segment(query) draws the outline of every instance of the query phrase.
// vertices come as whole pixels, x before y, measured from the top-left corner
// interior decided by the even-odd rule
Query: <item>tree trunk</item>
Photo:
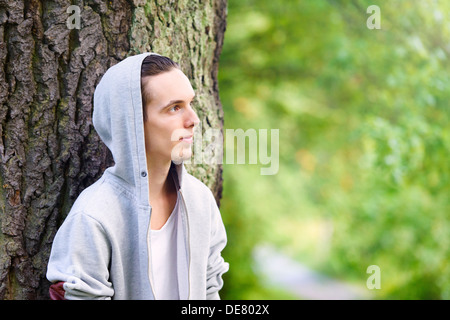
[[[80,192],[98,179],[106,168],[113,165],[111,154],[100,140],[92,125],[93,94],[96,85],[106,70],[129,55],[150,51],[166,55],[177,61],[190,79],[198,99],[197,111],[204,131],[211,127],[222,129],[223,115],[218,93],[217,75],[218,61],[222,46],[226,22],[226,0],[133,0],[78,0],[74,1],[66,0],[0,0],[0,160],[0,299],[48,299],[48,282],[45,277],[47,263],[54,235]],[[221,165],[187,165],[189,171],[202,180],[212,189],[218,202],[221,196],[222,176]],[[71,4],[80,8],[80,28],[71,28],[73,11],[67,9]]]

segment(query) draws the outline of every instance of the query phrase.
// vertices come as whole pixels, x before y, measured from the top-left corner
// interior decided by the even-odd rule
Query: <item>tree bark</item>
[[[226,0],[110,0],[106,1],[94,0],[15,0],[0,0],[0,211],[0,299],[47,299],[49,284],[45,277],[46,268],[53,238],[80,192],[98,179],[106,168],[114,164],[111,155],[99,138],[92,125],[93,93],[97,84],[106,70],[129,55],[150,51],[166,55],[177,61],[190,79],[198,99],[197,111],[204,131],[212,127],[222,130],[223,115],[218,93],[217,74],[219,57],[222,47],[226,21]],[[192,164],[187,169],[209,186],[219,202],[222,188],[222,165]],[[67,20],[73,13],[66,10],[71,4],[80,7],[80,28],[68,29]]]

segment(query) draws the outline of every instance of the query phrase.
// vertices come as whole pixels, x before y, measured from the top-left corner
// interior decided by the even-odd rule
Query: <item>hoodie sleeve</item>
[[[112,284],[109,280],[109,272],[108,268],[111,250],[108,239],[104,230],[99,222],[86,214],[80,212],[69,216],[58,231],[54,240],[47,270],[47,279],[53,283],[63,282],[64,298],[69,300],[90,299],[109,299],[113,296],[114,292]]]
[[[214,199],[212,205],[213,215],[211,221],[211,231],[210,252],[208,260],[207,275],[207,292],[206,290],[207,300],[216,300],[220,299],[219,292],[223,285],[222,275],[229,270],[229,264],[225,262],[221,254],[221,252],[225,247],[227,240],[225,228],[218,208]]]

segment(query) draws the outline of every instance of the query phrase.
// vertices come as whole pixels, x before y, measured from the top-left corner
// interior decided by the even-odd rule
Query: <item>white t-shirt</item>
[[[160,230],[151,230],[151,246],[152,264],[155,298],[159,300],[179,300],[179,295],[177,269],[177,233],[179,206],[179,194],[173,211],[166,222]]]

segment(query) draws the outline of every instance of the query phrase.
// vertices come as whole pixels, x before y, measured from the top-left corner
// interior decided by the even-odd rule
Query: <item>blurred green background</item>
[[[450,64],[450,1],[355,1],[228,0],[228,21],[219,72],[220,95],[225,115],[225,129],[279,129],[280,168],[276,175],[260,176],[261,165],[224,164],[224,187],[221,208],[228,235],[228,245],[223,254],[230,266],[221,295],[225,299],[280,299],[301,298],[267,284],[255,268],[252,252],[257,246],[268,243],[284,254],[330,277],[364,286],[368,277],[366,270],[369,265],[379,265],[381,272],[381,289],[370,290],[376,299],[450,299]],[[369,30],[365,24],[371,14],[365,12],[370,5],[379,5],[381,15],[381,30]]]

